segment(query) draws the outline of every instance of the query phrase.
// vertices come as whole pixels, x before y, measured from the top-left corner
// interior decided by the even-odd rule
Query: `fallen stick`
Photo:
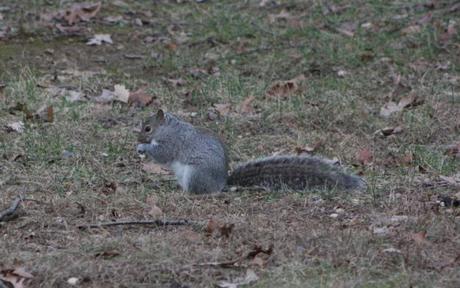
[[[20,196],[17,196],[13,201],[10,206],[6,209],[2,211],[0,211],[0,222],[5,221],[7,221],[13,218],[14,217],[17,210],[22,199]]]
[[[184,220],[165,220],[157,219],[155,220],[150,220],[130,221],[110,222],[91,224],[78,225],[77,228],[82,229],[98,228],[111,226],[132,225],[144,225],[165,226],[173,226],[190,225],[194,225],[203,226],[205,222],[203,221],[195,221],[183,219]]]

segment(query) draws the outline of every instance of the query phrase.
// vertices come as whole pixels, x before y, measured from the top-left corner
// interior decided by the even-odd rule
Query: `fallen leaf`
[[[101,95],[93,98],[95,102],[106,104],[106,103],[110,103],[113,101],[114,97],[113,92],[109,90],[105,89],[103,89]]]
[[[378,130],[373,134],[379,134],[383,136],[388,136],[398,134],[402,132],[403,131],[403,127],[399,126],[395,126],[397,127],[386,127]]]
[[[147,197],[146,201],[147,206],[146,210],[147,214],[155,218],[158,218],[162,216],[163,215],[163,211],[157,205],[157,199],[154,195]]]
[[[123,102],[124,103],[128,103],[130,95],[129,91],[126,89],[124,85],[115,85],[114,87],[114,91],[106,90],[108,89],[103,89],[103,90],[100,96],[96,97],[93,98],[95,102],[100,103],[106,104],[115,101]]]
[[[444,33],[441,34],[439,38],[440,43],[444,45],[448,44],[451,39],[457,34],[457,30],[455,26],[456,26],[456,22],[451,20],[449,23],[447,28]]]
[[[235,225],[234,223],[229,223],[231,224],[226,223],[220,227],[219,226],[219,230],[222,237],[229,238],[231,233],[232,233],[233,229]]]
[[[21,121],[17,121],[19,122],[15,122],[5,125],[7,133],[8,132],[12,132],[23,133],[24,131],[24,123]]]
[[[255,97],[251,95],[252,96],[249,96],[241,102],[239,109],[242,114],[251,114],[255,112],[255,110],[252,104],[255,99]]]
[[[93,46],[97,45],[98,46],[104,44],[102,43],[113,44],[113,42],[110,34],[95,34],[94,36],[87,41],[86,45]]]
[[[456,187],[460,187],[460,173],[457,174],[452,176],[446,176],[440,175],[439,178],[442,182],[448,185]]]
[[[429,23],[432,19],[432,12],[430,12],[428,13],[423,16],[418,20],[415,22],[418,24],[423,24],[421,25]]]
[[[104,18],[104,21],[110,23],[118,23],[125,22],[122,15],[119,15],[115,16],[108,16]]]
[[[286,10],[282,10],[279,14],[272,14],[268,15],[268,18],[270,23],[273,23],[280,19],[285,20],[291,17],[291,13],[290,15]]]
[[[210,236],[211,235],[220,227],[220,223],[219,223],[215,220],[212,217],[208,222],[206,227],[205,230],[206,234]]]
[[[410,153],[406,153],[400,160],[399,163],[402,164],[407,165],[412,164],[414,160],[414,157],[413,153],[409,152]]]
[[[357,23],[353,22],[344,22],[346,23],[342,23],[336,30],[341,33],[349,37],[353,37],[357,28]]]
[[[380,115],[383,117],[388,117],[393,113],[401,111],[403,108],[401,107],[396,103],[392,101],[390,101],[383,106],[380,111]]]
[[[128,102],[131,106],[133,104],[142,107],[147,106],[153,103],[154,97],[146,92],[144,87],[130,93]]]
[[[222,116],[227,116],[230,112],[231,108],[231,104],[229,103],[224,103],[220,104],[218,103],[213,105],[216,111]]]
[[[388,117],[393,113],[402,111],[404,108],[413,107],[419,105],[423,103],[423,100],[418,98],[415,93],[410,93],[406,96],[401,98],[401,99],[397,105],[395,102],[391,101],[387,103],[382,107],[380,111],[380,115],[383,117]]]
[[[272,244],[270,244],[268,248],[265,249],[261,246],[263,245],[255,245],[253,249],[246,255],[246,259],[252,259],[258,255],[260,254],[264,254],[269,256],[272,255],[274,248],[273,242]]]
[[[459,142],[449,145],[446,146],[445,150],[445,154],[446,154],[455,158],[459,158],[460,160],[460,140]]]
[[[259,7],[264,7],[273,0],[261,0],[259,3]]]
[[[153,162],[146,162],[148,163],[143,163],[142,168],[142,170],[148,173],[150,173],[160,175],[169,175],[170,173],[171,172],[162,166]]]
[[[253,258],[250,262],[251,265],[255,265],[259,267],[260,268],[264,268],[266,264],[266,260],[259,256],[257,256]]]
[[[54,121],[54,110],[53,106],[44,105],[33,114],[33,119],[39,122],[48,122],[50,123]]]
[[[421,26],[419,25],[411,25],[401,30],[401,33],[404,35],[408,35],[418,33],[421,31]]]
[[[80,35],[84,30],[82,27],[78,26],[64,26],[59,23],[58,22],[55,26],[58,30],[60,32],[63,34],[70,36],[75,35]]]
[[[266,92],[266,96],[274,98],[286,98],[293,94],[294,93],[299,91],[300,89],[300,84],[306,80],[306,77],[302,74],[290,80],[284,81],[278,81],[274,82]]]
[[[400,99],[399,103],[398,104],[399,107],[404,108],[412,106],[416,103],[417,98],[415,94],[414,93],[410,93],[410,94]]]
[[[102,187],[101,189],[101,193],[105,195],[110,195],[115,193],[117,189],[117,183],[112,181],[106,181]]]
[[[239,286],[246,285],[250,284],[257,281],[259,278],[252,269],[247,269],[246,274],[244,278],[238,278],[231,282],[227,281],[221,281],[217,283],[217,286],[223,288],[238,288]]]
[[[88,21],[92,18],[96,16],[99,11],[101,7],[101,1],[96,3],[78,3],[74,4],[69,8],[61,11],[57,14],[55,18],[61,18],[67,21],[67,25],[72,25],[81,21]]]
[[[363,148],[357,152],[356,159],[361,165],[367,165],[371,163],[373,159],[373,153],[367,148]]]
[[[306,154],[310,154],[318,147],[303,146],[305,147],[295,147],[294,149],[297,155]]]
[[[394,253],[401,254],[401,250],[397,249],[393,247],[389,248],[387,248],[383,250],[382,251],[386,253]]]
[[[85,101],[86,100],[84,97],[83,93],[81,91],[65,90],[64,88],[65,92],[65,98],[67,101],[72,103],[77,102]]]
[[[130,97],[130,93],[126,88],[124,85],[115,85],[113,95],[114,93],[114,100],[116,100],[124,103],[128,103],[129,97]]]
[[[73,286],[74,285],[78,284],[79,280],[79,278],[75,277],[72,277],[68,278],[67,282],[68,284]]]
[[[377,227],[373,228],[373,234],[375,234],[379,236],[385,236],[389,234],[390,233],[390,229],[387,227]]]
[[[34,276],[26,271],[23,267],[17,267],[19,268],[11,269],[5,269],[0,271],[0,281],[4,281],[0,283],[8,283],[2,286],[4,286],[8,284],[12,286],[8,286],[6,287],[19,288],[26,288],[25,283],[28,279],[32,279]]]
[[[424,244],[428,244],[429,243],[426,237],[427,232],[426,231],[422,231],[420,232],[411,234],[411,238],[416,244],[420,245]]]
[[[186,84],[186,81],[180,78],[178,79],[166,79],[167,81],[168,82],[174,86],[175,87],[177,87],[182,86]]]

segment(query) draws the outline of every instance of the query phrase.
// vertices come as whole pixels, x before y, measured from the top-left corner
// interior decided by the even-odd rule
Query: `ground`
[[[455,1],[304,1],[298,0],[280,1],[106,1],[79,11],[75,1],[3,1],[0,8],[0,210],[7,208],[18,195],[24,199],[15,218],[0,222],[0,277],[13,277],[6,270],[22,268],[33,276],[25,281],[25,287],[222,287],[240,282],[248,287],[460,287],[460,279],[460,175],[460,53],[459,25],[460,5]],[[182,193],[171,175],[142,159],[135,153],[137,127],[141,119],[160,108],[177,114],[196,125],[208,127],[221,135],[229,147],[232,164],[266,155],[308,153],[337,160],[351,173],[360,175],[369,183],[366,192],[316,190],[275,192],[251,188],[205,197]],[[173,226],[132,225],[79,230],[78,224],[151,219],[186,219],[199,222],[195,225]],[[96,34],[109,34],[113,43],[90,46],[85,43]],[[108,100],[98,98],[105,90],[121,92],[107,92]],[[131,91],[129,104],[122,96]],[[143,99],[135,100],[134,91]]]

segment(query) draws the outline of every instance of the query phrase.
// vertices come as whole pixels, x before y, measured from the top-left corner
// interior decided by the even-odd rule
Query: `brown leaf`
[[[285,20],[291,17],[291,14],[286,11],[287,10],[283,10],[278,14],[272,14],[268,15],[268,18],[270,23],[273,23],[280,19]]]
[[[255,99],[255,97],[251,95],[252,96],[249,96],[241,102],[240,107],[240,109],[239,109],[242,114],[251,114],[255,112],[255,110],[252,104]]]
[[[401,33],[404,35],[408,35],[418,33],[421,31],[421,26],[419,25],[411,25],[401,30]]]
[[[215,104],[213,105],[216,111],[222,116],[226,116],[230,113],[231,109],[231,104],[229,103],[224,103],[220,104]]]
[[[26,288],[25,284],[26,280],[31,279],[35,276],[29,273],[22,267],[17,267],[19,268],[11,269],[5,269],[0,271],[0,282],[2,279],[4,283],[7,283],[13,285],[10,287],[17,288]]]
[[[317,145],[316,145],[312,147],[308,146],[300,147],[299,146],[294,148],[295,151],[297,155],[304,154],[311,154],[317,147]]]
[[[430,12],[426,14],[418,20],[417,19],[417,24],[425,24],[429,23],[432,19],[432,12]]]
[[[442,182],[450,186],[456,187],[460,187],[460,173],[457,174],[452,176],[446,176],[440,175],[439,177],[441,181]]]
[[[353,22],[344,22],[346,23],[342,23],[336,30],[344,35],[349,37],[353,37],[355,32],[357,28],[357,24]]]
[[[401,107],[396,103],[392,101],[391,101],[382,106],[382,107],[380,111],[380,115],[383,117],[388,117],[393,113],[401,111],[403,108]]]
[[[264,249],[261,245],[255,245],[252,251],[251,251],[247,254],[246,259],[252,259],[258,255],[262,253],[263,254],[270,255],[273,253],[274,247],[273,243],[271,243],[268,248]]]
[[[409,152],[410,153],[407,153],[401,158],[399,162],[402,164],[407,165],[408,165],[412,163],[413,163],[414,158],[413,153]]]
[[[63,34],[68,35],[77,35],[83,32],[83,28],[79,26],[64,26],[59,23],[58,22],[55,26],[58,30],[60,32]]]
[[[356,160],[362,165],[368,165],[371,163],[372,163],[373,158],[373,154],[368,148],[364,148],[360,150],[359,150],[356,155]]]
[[[273,98],[287,98],[293,94],[294,93],[298,92],[300,88],[300,84],[306,80],[306,77],[302,74],[290,80],[284,81],[278,81],[274,82],[266,92],[266,96]]]
[[[219,227],[221,225],[217,221],[212,218],[208,221],[206,228],[205,229],[206,234],[209,235],[213,234]]]
[[[414,93],[410,93],[410,94],[406,96],[401,98],[398,104],[399,107],[401,107],[401,109],[412,106],[416,103],[416,99],[417,99],[416,95]]]
[[[54,111],[53,106],[49,106],[45,105],[38,109],[37,111],[33,116],[33,120],[40,122],[48,122],[50,123],[54,121]]]
[[[221,288],[237,288],[240,286],[247,285],[257,281],[259,278],[252,269],[247,269],[245,278],[238,278],[231,282],[227,281],[221,281],[217,283],[217,286]]]
[[[180,78],[176,79],[165,79],[171,84],[173,85],[171,86],[177,87],[182,86],[186,84],[186,81]]]
[[[440,35],[439,40],[441,44],[445,45],[457,34],[457,30],[455,26],[457,22],[451,21],[450,20],[447,28],[445,32]]]
[[[416,244],[420,245],[424,244],[428,244],[429,243],[426,237],[427,232],[426,231],[422,231],[420,232],[411,234],[411,238]]]
[[[261,257],[259,256],[257,256],[253,258],[250,262],[251,265],[254,265],[259,267],[260,268],[264,268],[265,266],[267,261]]]
[[[222,225],[219,229],[221,236],[228,238],[233,230],[233,229],[235,225],[234,223],[227,224]]]
[[[397,127],[386,127],[381,129],[377,131],[376,132],[376,133],[380,133],[384,136],[388,136],[401,133],[403,131],[403,127],[399,126],[395,126]]]
[[[112,181],[113,182],[106,181],[101,189],[101,193],[105,195],[110,195],[115,193],[117,189],[117,183]]]
[[[73,25],[81,21],[88,21],[92,18],[96,16],[99,11],[101,7],[101,1],[96,3],[79,3],[73,4],[70,8],[60,11],[55,18],[61,18],[66,21],[68,25]]]
[[[147,214],[155,218],[158,218],[162,216],[163,215],[163,211],[157,205],[157,199],[154,195],[147,197],[146,202],[146,203],[148,206],[148,208],[146,210]]]
[[[446,146],[445,154],[446,154],[455,158],[459,158],[460,160],[460,140],[459,142],[449,145]]]
[[[143,163],[142,168],[142,170],[148,173],[150,173],[160,175],[168,175],[170,174],[169,170],[166,169],[160,165],[153,162],[146,162],[148,163]]]
[[[415,93],[410,93],[406,96],[401,98],[397,105],[395,102],[391,101],[387,103],[382,107],[380,111],[380,115],[384,117],[388,117],[393,113],[402,111],[405,108],[413,107],[421,104],[424,102],[423,99],[419,99]]]
[[[146,92],[144,87],[130,93],[128,102],[131,106],[133,104],[142,107],[147,106],[153,103],[154,97]]]
[[[205,231],[207,236],[211,236],[215,232],[219,232],[220,236],[222,236],[228,238],[232,232],[234,228],[235,225],[232,223],[223,223],[212,218],[208,221]]]
[[[100,103],[107,104],[105,103],[110,103],[114,100],[114,96],[112,91],[105,89],[103,89],[101,95],[98,96],[93,98],[95,102]]]

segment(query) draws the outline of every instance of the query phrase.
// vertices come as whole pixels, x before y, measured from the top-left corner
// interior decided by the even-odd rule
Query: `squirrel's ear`
[[[156,115],[156,119],[160,121],[163,121],[165,116],[164,117],[164,113],[163,110],[159,109]]]

